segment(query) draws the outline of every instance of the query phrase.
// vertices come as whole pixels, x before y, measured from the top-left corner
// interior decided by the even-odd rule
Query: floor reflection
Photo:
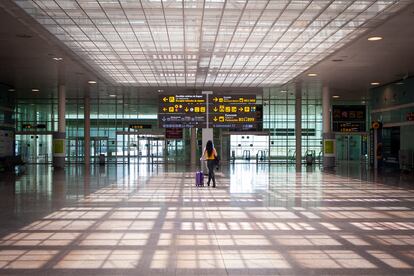
[[[66,273],[84,275],[98,274],[117,275],[128,274],[149,275],[153,274],[178,275],[227,275],[232,274],[270,275],[283,274],[306,275],[310,274],[343,275],[383,275],[414,274],[414,221],[414,191],[403,187],[322,172],[317,168],[296,173],[291,167],[239,164],[225,168],[217,173],[218,188],[194,187],[194,173],[187,167],[114,166],[93,168],[87,172],[81,167],[71,167],[59,172],[47,167],[32,167],[27,174],[13,180],[3,179],[0,185],[1,219],[2,223],[0,243],[0,274],[30,273],[34,275]]]

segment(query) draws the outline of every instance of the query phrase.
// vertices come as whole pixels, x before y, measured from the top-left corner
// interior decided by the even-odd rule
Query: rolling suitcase
[[[203,180],[204,178],[203,172],[202,171],[198,171],[197,173],[196,171],[196,186],[204,186]]]

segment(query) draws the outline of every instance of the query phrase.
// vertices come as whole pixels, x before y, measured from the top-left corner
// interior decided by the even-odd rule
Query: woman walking
[[[216,160],[217,154],[216,149],[215,149],[212,141],[210,140],[209,140],[206,145],[206,147],[203,153],[202,159],[207,160],[208,174],[208,181],[207,183],[209,187],[211,179],[213,182],[213,188],[217,187],[216,186],[214,170],[216,163],[215,158]]]

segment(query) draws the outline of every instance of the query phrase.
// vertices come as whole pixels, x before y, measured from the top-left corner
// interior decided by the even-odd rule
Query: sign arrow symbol
[[[215,106],[213,110],[216,112],[217,112],[218,108],[217,110],[217,106],[216,108]]]
[[[165,102],[168,100],[165,96],[163,99],[164,103]]]
[[[218,100],[217,96],[216,98],[215,96],[213,99],[214,102],[217,102]]]

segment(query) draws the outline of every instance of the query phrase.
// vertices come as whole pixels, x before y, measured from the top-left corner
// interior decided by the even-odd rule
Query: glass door
[[[67,147],[66,152],[66,158],[68,163],[83,163],[84,157],[84,138],[74,137],[70,138],[68,138],[66,143]]]
[[[230,135],[230,156],[232,161],[239,162],[268,162],[269,156],[269,136],[263,135],[251,135],[248,134],[244,135]]]
[[[183,139],[170,139],[166,141],[167,150],[166,151],[166,157],[168,162],[184,162],[185,160],[185,152],[184,143]]]
[[[164,160],[165,142],[164,138],[159,135],[136,133],[138,132],[118,132],[116,141],[117,145],[116,157],[118,163],[122,163],[126,164],[158,162],[163,162]]]
[[[165,144],[164,139],[161,139],[157,137],[153,137],[149,142],[150,148],[150,154],[153,159],[152,161],[155,162],[159,163],[164,161],[164,146]]]
[[[366,147],[366,139],[363,138],[367,136],[359,134],[337,134],[336,139],[336,157],[337,161],[359,161],[363,160],[364,154]]]
[[[39,164],[48,164],[52,163],[52,134],[16,134],[16,154],[21,155],[23,160],[28,163]]]
[[[108,150],[108,138],[106,137],[91,137],[91,161],[97,163],[99,162],[99,158],[103,155],[103,157],[106,161],[106,158]]]

